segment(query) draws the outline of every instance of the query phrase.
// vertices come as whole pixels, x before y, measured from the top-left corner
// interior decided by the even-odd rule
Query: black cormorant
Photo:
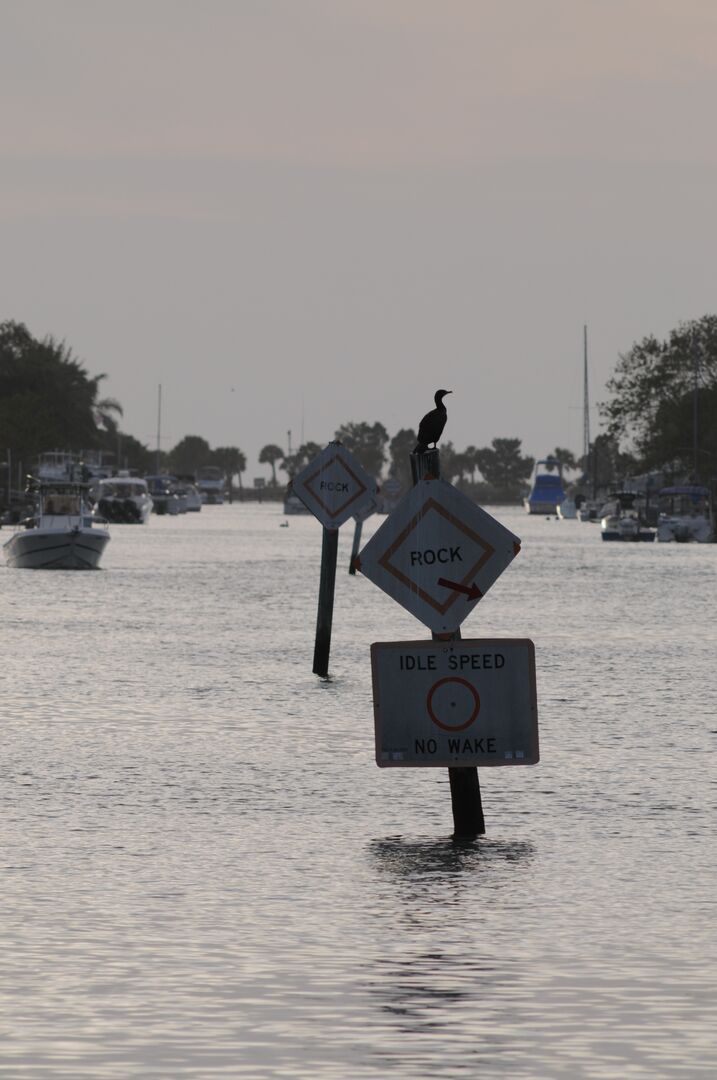
[[[440,389],[434,394],[435,408],[427,413],[420,422],[418,433],[417,443],[413,453],[424,452],[428,449],[430,444],[436,446],[445,426],[447,418],[447,411],[442,399],[452,391]]]

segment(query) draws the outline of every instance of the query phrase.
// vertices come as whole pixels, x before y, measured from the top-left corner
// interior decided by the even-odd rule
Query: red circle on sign
[[[463,730],[469,727],[475,721],[480,709],[480,698],[475,688],[467,680],[457,677],[447,677],[436,682],[429,692],[427,700],[427,707],[430,718],[435,724],[443,730],[451,732],[455,732]],[[434,693],[442,686],[449,683],[457,683],[468,688],[472,695],[474,700],[474,706],[472,714],[465,723],[458,725],[449,725],[444,723],[438,719],[434,712],[432,703]]]

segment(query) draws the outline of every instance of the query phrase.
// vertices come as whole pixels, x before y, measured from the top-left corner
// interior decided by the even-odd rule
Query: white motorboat
[[[644,520],[644,509],[637,494],[632,492],[619,492],[612,496],[611,500],[604,506],[601,515],[601,537],[603,541],[652,542],[655,538],[655,530],[649,527]]]
[[[145,524],[149,521],[153,506],[153,501],[149,493],[147,481],[142,478],[123,474],[119,474],[94,483],[91,488],[96,500],[93,512],[93,517],[114,523]]]
[[[583,522],[597,522],[600,520],[601,504],[594,500],[587,500],[583,497],[579,496],[576,500],[577,516],[578,521]]]
[[[662,542],[694,542],[705,543],[714,542],[715,532],[710,490],[700,485],[692,484],[685,484],[664,488],[658,494],[659,514],[657,524],[657,541]]]
[[[39,482],[88,482],[109,477],[113,472],[112,466],[104,460],[102,451],[90,450],[75,452],[54,450],[40,454],[32,474]]]
[[[557,507],[557,516],[563,520],[573,520],[577,519],[578,513],[578,509],[575,500],[572,496],[567,496]]]
[[[3,546],[9,567],[25,569],[59,569],[80,570],[97,568],[102,554],[110,539],[109,531],[93,521],[88,501],[86,484],[53,482],[43,483],[35,481],[28,488],[37,501],[34,515],[23,523]]]
[[[149,493],[153,501],[153,511],[159,515],[175,515],[180,513],[180,500],[174,489],[174,479],[166,474],[146,476]]]
[[[287,490],[284,498],[283,511],[285,515],[311,514],[308,509],[298,496],[292,490]]]
[[[180,477],[175,484],[175,490],[180,498],[184,500],[185,508],[187,512],[200,512],[202,508],[202,499],[199,491],[197,487],[193,482]]]
[[[177,507],[178,513],[183,514],[187,512],[188,508],[188,496],[184,485],[179,482],[176,477],[169,475],[167,478],[171,491],[177,501]]]
[[[223,470],[216,466],[206,465],[196,470],[196,484],[201,496],[203,503],[212,504],[222,504],[224,500],[224,495],[227,479]]]
[[[562,504],[566,497],[563,487],[562,464],[555,458],[550,457],[540,460],[536,463],[532,486],[529,494],[523,500],[525,509],[529,514],[556,515],[558,506]]]

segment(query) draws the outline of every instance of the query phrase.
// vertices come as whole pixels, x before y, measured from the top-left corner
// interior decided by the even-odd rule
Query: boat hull
[[[559,503],[557,499],[546,500],[530,498],[524,499],[524,508],[530,514],[556,516]]]
[[[652,530],[641,530],[638,532],[630,534],[624,534],[614,530],[601,530],[602,540],[611,542],[615,541],[626,542],[655,542],[655,532]]]
[[[78,570],[97,569],[103,552],[110,538],[109,533],[104,530],[76,528],[64,532],[35,528],[16,533],[4,545],[7,563],[10,567],[24,569],[55,569]]]
[[[694,518],[674,518],[659,520],[657,528],[657,540],[662,543],[667,542],[687,543],[688,542],[709,543],[714,541],[715,533],[710,520],[704,517]]]
[[[285,515],[292,515],[311,514],[308,509],[298,496],[292,493],[287,495],[284,500],[283,511]]]
[[[96,508],[96,516],[112,523],[127,524],[148,524],[153,506],[151,498],[144,499],[131,498],[123,499],[117,499],[101,498],[98,502]]]

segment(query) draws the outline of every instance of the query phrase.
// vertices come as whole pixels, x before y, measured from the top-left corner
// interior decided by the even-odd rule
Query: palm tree
[[[277,444],[267,444],[261,450],[257,461],[262,464],[266,463],[270,464],[272,471],[272,486],[277,487],[276,466],[276,462],[284,459],[285,455],[283,450]]]
[[[109,397],[93,401],[93,415],[97,426],[101,427],[111,435],[116,435],[118,428],[118,417],[123,417],[123,409],[121,405],[116,399]],[[102,374],[90,380],[96,396],[99,382],[107,376]]]

